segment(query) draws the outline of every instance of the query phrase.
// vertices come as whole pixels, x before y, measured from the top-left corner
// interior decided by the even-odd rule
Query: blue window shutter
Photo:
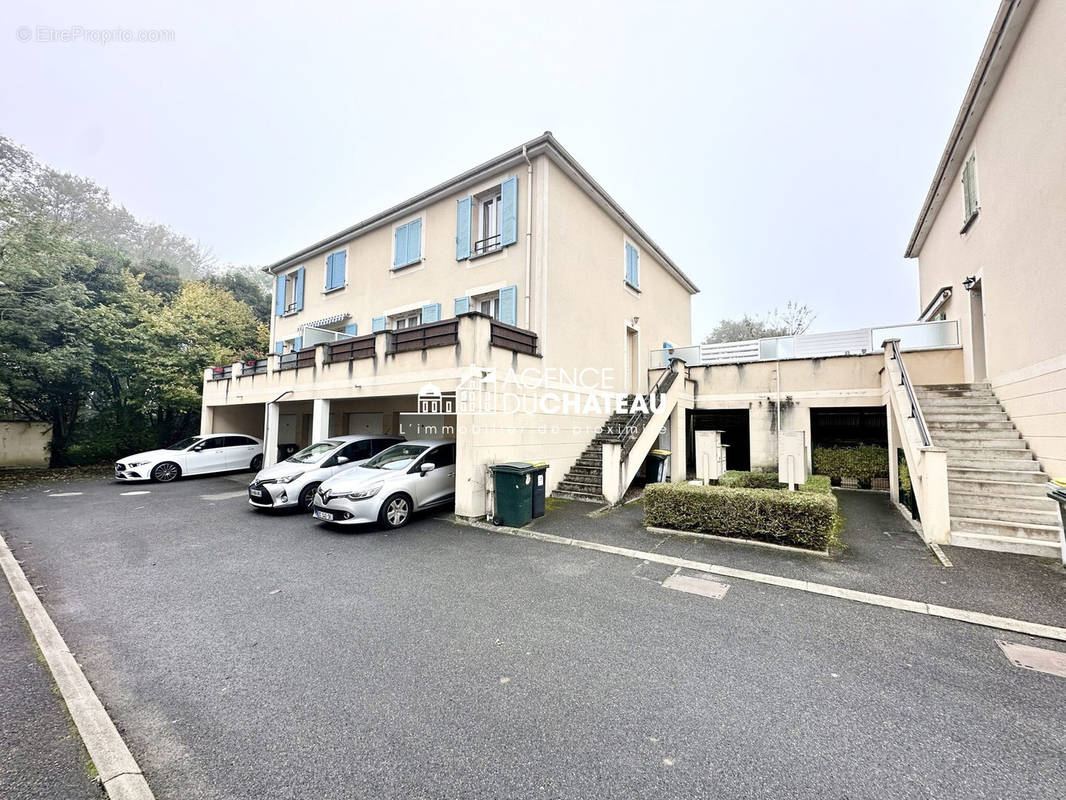
[[[275,312],[277,316],[281,316],[285,313],[286,275],[278,275],[276,279],[275,300]]]
[[[301,266],[296,273],[296,282],[295,297],[296,311],[302,311],[303,307],[304,291],[304,285],[305,269]]]
[[[333,272],[334,254],[327,255],[325,274],[325,289],[328,290],[333,288]]]
[[[499,321],[511,325],[517,325],[516,319],[517,287],[512,285],[499,290]]]
[[[455,298],[454,305],[455,303],[455,314],[456,316],[470,312],[470,297],[461,297],[459,298]]]
[[[344,329],[344,333],[352,335],[356,335],[358,331],[358,327],[357,323],[351,323],[346,325]]]
[[[398,227],[395,231],[394,254],[394,262],[393,267],[397,268],[407,264],[407,225]]]
[[[298,351],[302,349],[303,337],[294,337],[293,350]]]
[[[469,258],[471,245],[471,216],[472,198],[468,196],[459,200],[457,206],[456,260],[462,260]]]
[[[279,355],[283,354],[284,350],[284,341],[276,341],[275,346],[275,352]]]
[[[517,197],[518,179],[516,175],[504,180],[501,186],[501,247],[515,243],[517,239]]]
[[[625,244],[625,278],[628,283],[635,287],[639,287],[639,254],[635,247],[628,243]]]
[[[343,286],[346,281],[346,251],[341,251],[333,254],[333,267],[331,288],[335,288]]]
[[[436,322],[440,320],[440,311],[441,307],[439,303],[422,306],[421,319],[422,323]]]
[[[372,320],[372,332],[376,333],[377,332],[386,331],[386,319],[385,315],[380,317],[374,317]]]
[[[420,218],[408,223],[407,250],[408,262],[413,262],[421,259],[421,238],[422,220]]]

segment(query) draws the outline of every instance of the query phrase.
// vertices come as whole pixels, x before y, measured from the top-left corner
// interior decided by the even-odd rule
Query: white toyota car
[[[407,523],[414,512],[454,501],[455,485],[455,442],[448,440],[421,440],[397,444],[383,451],[360,466],[346,471],[322,483],[314,497],[313,516],[320,521],[344,524],[360,524],[378,522],[389,528],[398,528]]]
[[[211,434],[204,436],[195,436],[184,439],[165,448],[136,454],[124,458],[115,463],[115,479],[119,481],[137,481],[152,480],[160,482],[170,482],[184,475],[199,475],[220,472],[242,470],[257,470],[261,468],[263,459],[263,443],[258,438],[241,434]]]
[[[405,439],[401,436],[373,435],[342,435],[315,443],[284,460],[259,472],[248,486],[249,503],[254,507],[264,509],[293,507],[298,505],[307,512],[311,510],[313,497],[320,484],[340,472],[353,468],[385,449]]]

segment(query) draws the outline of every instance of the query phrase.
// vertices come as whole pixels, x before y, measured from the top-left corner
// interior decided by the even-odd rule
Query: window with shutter
[[[975,154],[971,154],[965,163],[962,176],[964,207],[964,222],[968,224],[979,211],[979,204],[977,190]]]
[[[421,261],[422,218],[418,218],[396,228],[394,232],[394,248],[393,269],[398,269]]]
[[[639,288],[639,253],[635,247],[626,241],[624,253],[625,281],[630,287]]]

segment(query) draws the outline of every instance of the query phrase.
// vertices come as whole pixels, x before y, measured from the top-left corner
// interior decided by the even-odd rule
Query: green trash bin
[[[665,475],[665,465],[672,452],[668,450],[655,449],[650,452],[646,459],[644,466],[645,482],[650,483],[663,482]]]
[[[546,503],[546,472],[548,465],[542,461],[531,465],[534,470],[532,473],[532,517],[536,518],[544,516]]]
[[[533,486],[535,482],[535,474],[539,468],[527,462],[509,462],[490,466],[494,479],[496,502],[496,512],[493,520],[495,524],[520,527],[529,523],[532,518],[532,510]]]

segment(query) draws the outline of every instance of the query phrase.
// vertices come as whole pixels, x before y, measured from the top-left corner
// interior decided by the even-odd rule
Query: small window
[[[495,320],[499,320],[499,292],[483,295],[473,298],[474,309],[480,313],[490,317]]]
[[[502,196],[501,188],[497,188],[477,201],[477,227],[478,235],[474,245],[474,254],[484,254],[501,248]]]
[[[421,261],[422,225],[421,217],[396,228],[394,232],[394,248],[393,269],[398,269]]]
[[[639,251],[631,244],[626,241],[624,251],[624,276],[625,283],[635,289],[639,289]]]
[[[975,154],[971,154],[964,165],[962,178],[964,206],[964,222],[969,223],[979,212],[979,202],[977,188]]]
[[[291,273],[285,276],[285,313],[291,313],[298,310],[298,283],[296,273]]]
[[[326,257],[325,281],[325,291],[328,291],[346,286],[346,263],[347,253],[344,249],[330,254]]]
[[[392,327],[393,330],[401,330],[417,326],[421,324],[421,311],[414,311],[391,317]]]

